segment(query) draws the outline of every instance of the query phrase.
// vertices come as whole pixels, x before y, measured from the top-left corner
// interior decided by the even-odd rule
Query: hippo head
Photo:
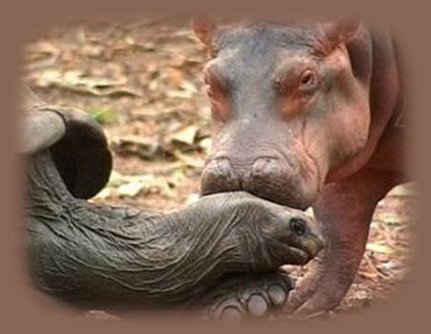
[[[331,23],[307,25],[287,25],[278,23],[262,22],[219,28],[208,19],[196,19],[192,25],[197,37],[207,45],[212,58],[205,67],[204,76],[212,111],[213,147],[202,175],[202,194],[239,190],[247,191],[265,199],[295,208],[305,209],[315,200],[321,187],[344,162],[354,157],[367,141],[370,120],[369,93],[369,74],[371,65],[367,63],[367,57],[356,54],[352,57],[347,46],[357,35],[360,28],[357,20],[341,19]]]

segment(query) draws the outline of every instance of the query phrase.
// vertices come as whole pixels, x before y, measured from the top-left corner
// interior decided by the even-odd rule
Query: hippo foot
[[[287,300],[290,291],[293,287],[293,283],[285,272],[280,271],[273,273],[243,274],[230,275],[218,286],[214,290],[205,300],[209,302],[211,306],[205,308],[205,317],[209,319],[222,321],[224,323],[238,323],[248,318],[268,319],[270,315],[275,315],[280,311]]]
[[[304,277],[298,281],[297,286],[291,292],[287,303],[284,309],[286,313],[303,318],[311,318],[325,316],[340,304],[350,285],[350,280],[341,281],[338,279],[337,272],[332,271],[323,263],[318,260],[322,259],[316,258],[316,261],[312,263]]]

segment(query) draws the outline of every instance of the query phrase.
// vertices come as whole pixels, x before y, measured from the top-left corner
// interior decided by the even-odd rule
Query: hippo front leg
[[[316,259],[305,276],[298,284],[297,288],[290,295],[287,307],[288,311],[303,315],[312,315],[328,311],[338,306],[347,292],[354,279],[365,249],[370,225],[376,205],[396,183],[397,175],[384,171],[367,169],[359,172],[340,183],[329,184],[325,186],[321,195],[313,207],[317,221],[321,226],[326,242],[325,249],[321,257]]]

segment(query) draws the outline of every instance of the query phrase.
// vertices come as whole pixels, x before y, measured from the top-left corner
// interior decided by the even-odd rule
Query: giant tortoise
[[[282,264],[305,264],[322,248],[322,241],[310,220],[303,212],[266,201],[244,192],[226,193],[206,196],[186,208],[166,214],[143,212],[132,208],[97,205],[86,200],[103,188],[109,177],[112,166],[112,159],[104,133],[95,121],[82,111],[46,104],[27,88],[21,153],[26,159],[27,191],[26,211],[27,249],[31,279],[35,287],[65,303],[86,309],[102,309],[112,312],[127,310],[195,309],[204,311],[212,317],[236,319],[249,315],[260,317],[283,305],[292,286],[288,277],[278,269]]]

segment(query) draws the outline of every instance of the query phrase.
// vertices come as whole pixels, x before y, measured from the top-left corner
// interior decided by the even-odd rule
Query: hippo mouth
[[[287,159],[283,154],[271,156],[261,156],[256,159],[248,159],[240,164],[232,158],[228,158],[224,156],[214,157],[210,157],[207,161],[202,174],[201,183],[201,195],[204,196],[216,193],[236,191],[244,191],[271,202],[297,209],[304,210],[308,208],[315,200],[319,191],[320,175],[317,164],[313,159],[308,156],[299,162],[292,162],[292,159]]]
[[[292,260],[290,264],[297,265],[303,265],[307,263],[312,258],[308,252],[299,248],[293,247],[289,247],[289,251],[291,252],[293,261]]]

